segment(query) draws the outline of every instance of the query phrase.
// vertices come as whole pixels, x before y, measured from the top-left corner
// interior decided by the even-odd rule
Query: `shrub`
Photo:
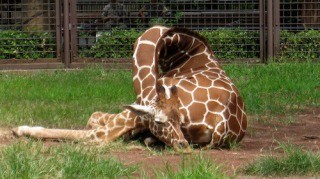
[[[254,31],[249,31],[238,29],[217,29],[219,30],[210,31],[206,30],[199,33],[205,37],[218,58],[226,59],[230,60],[240,58],[258,58],[259,53],[258,48],[259,50],[259,36],[258,32]]]
[[[30,33],[22,31],[12,30],[0,31],[0,59],[26,59],[49,58],[54,58],[56,49],[55,39],[51,34],[46,32]],[[240,29],[241,28],[233,29],[222,28],[215,30],[203,30],[198,32],[205,37],[218,58],[230,60],[249,58],[259,58],[259,32]],[[86,46],[79,46],[79,56],[83,58],[91,57],[98,58],[131,58],[132,54],[132,47],[135,41],[142,33],[142,32],[135,29],[124,30],[115,28],[110,32],[102,32],[101,36],[94,41],[95,37],[91,38],[94,44],[90,47]],[[278,59],[282,61],[286,60],[291,61],[315,59],[320,59],[320,31],[315,30],[303,31],[296,33],[283,30],[280,35],[280,55]],[[79,37],[89,37],[89,34],[80,34]],[[179,20],[179,15],[177,15],[176,20]]]
[[[13,58],[20,59],[25,59],[48,58],[53,58],[55,55],[55,45],[53,37],[49,33],[45,32],[31,33],[21,31],[13,30],[5,30],[0,32],[0,59],[9,59]]]
[[[99,38],[98,36],[97,42],[88,50],[84,50],[80,51],[80,57],[85,57],[106,58],[130,58],[132,55],[132,48],[135,41],[141,34],[141,32],[139,32],[133,29],[127,30],[123,30],[115,28],[110,32],[103,32]]]
[[[241,29],[230,29],[223,28],[215,30],[205,30],[198,32],[205,37],[218,58],[230,60],[249,58],[259,58],[259,31],[249,31]],[[132,29],[128,30],[113,29],[110,33],[107,32],[103,33],[96,43],[88,50],[82,50],[80,56],[83,57],[108,58],[130,58],[132,55],[132,45],[134,42],[142,33]],[[315,59],[320,58],[320,53],[319,49],[320,45],[320,32],[315,30],[309,30],[296,33],[285,31],[281,31],[280,50],[280,54],[279,61],[286,59],[290,61],[295,60]]]
[[[239,29],[234,30],[228,29],[219,29],[214,31],[205,30],[200,32],[208,41],[212,48],[216,53],[217,57],[225,59],[248,58],[258,58],[258,46],[256,45],[258,40],[258,33],[251,31],[247,31]],[[100,36],[95,44],[91,48],[86,50],[84,49],[80,51],[80,57],[110,58],[128,58],[132,56],[132,46],[135,41],[142,33],[132,29],[128,30],[113,29],[111,32],[105,32]]]
[[[286,59],[291,61],[292,60],[302,60],[315,59],[319,59],[320,57],[320,31],[314,30],[302,31],[297,33],[285,31],[286,30],[282,31],[281,30],[280,49],[280,56],[279,60],[283,60]]]

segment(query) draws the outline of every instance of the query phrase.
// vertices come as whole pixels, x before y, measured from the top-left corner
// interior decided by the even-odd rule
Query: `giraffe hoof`
[[[17,128],[14,128],[11,130],[13,135],[16,137],[21,137],[23,135],[20,129],[20,127],[15,127]]]
[[[174,150],[179,153],[187,154],[192,153],[192,150],[188,142],[186,141],[183,141],[179,142],[173,145]]]
[[[149,147],[150,146],[152,146],[156,144],[158,140],[156,138],[152,137],[148,137],[144,139],[144,144]]]
[[[189,148],[179,149],[174,150],[179,154],[191,154],[192,152],[192,148],[191,147],[187,147]]]
[[[13,135],[17,137],[20,137],[24,135],[25,131],[26,131],[31,127],[27,126],[20,126],[15,128],[14,128],[11,130]]]
[[[192,153],[192,149],[190,147],[186,149],[184,149],[180,152],[183,154],[191,154]]]

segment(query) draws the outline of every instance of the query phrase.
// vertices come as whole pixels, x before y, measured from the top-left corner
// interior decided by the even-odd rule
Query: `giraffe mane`
[[[203,42],[205,46],[207,46],[210,50],[211,48],[211,47],[206,38],[198,33],[198,32],[190,30],[186,28],[180,27],[174,27],[170,29],[166,32],[167,34],[172,33],[180,33],[189,35],[194,37],[198,39]]]
[[[177,68],[186,62],[188,59],[186,54],[181,53],[180,56],[172,57],[178,53],[173,53],[173,55],[171,56],[165,56],[165,59],[159,58],[159,55],[156,55],[157,60],[161,70],[164,75],[168,72]],[[213,52],[211,49],[211,47],[208,42],[203,36],[196,32],[185,28],[177,27],[173,27],[166,32],[162,35],[161,39],[164,39],[169,36],[173,36],[175,34],[181,34],[189,36],[198,40],[213,54]],[[168,51],[172,50],[172,51],[176,50],[175,46],[173,46],[167,47],[169,46],[164,47],[159,44],[156,45],[159,45],[157,50],[155,52],[159,52],[164,49],[162,48],[167,48]],[[179,44],[174,44],[177,45]]]

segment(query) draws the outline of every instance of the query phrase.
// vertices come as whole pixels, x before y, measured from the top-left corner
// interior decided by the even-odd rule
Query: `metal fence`
[[[61,56],[61,42],[60,15],[58,14],[59,4],[52,0],[35,1],[21,0],[0,0],[0,69],[13,68],[46,68],[50,67],[53,68],[64,67]]]
[[[0,0],[0,69],[25,68],[53,68],[78,67],[97,62],[113,68],[129,68],[133,42],[145,29],[155,24],[184,27],[195,30],[206,37],[216,55],[220,60],[264,62],[268,59],[285,60],[289,59],[300,60],[320,59],[320,0],[314,0],[184,0],[118,0],[116,4],[111,3],[111,0]]]

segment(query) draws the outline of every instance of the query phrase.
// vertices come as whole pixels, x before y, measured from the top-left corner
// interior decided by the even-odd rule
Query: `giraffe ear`
[[[129,110],[138,116],[150,114],[148,115],[154,115],[154,112],[151,107],[147,106],[140,105],[134,104],[131,105],[123,106],[124,108]]]
[[[171,95],[171,99],[175,99],[178,103],[179,100],[178,99],[178,89],[174,84],[170,89]]]
[[[177,90],[177,88],[174,84],[170,89],[171,91],[172,96],[173,95],[177,95],[178,88]]]
[[[159,84],[157,84],[156,89],[157,94],[161,93],[165,93],[165,89],[164,86],[163,86]]]

